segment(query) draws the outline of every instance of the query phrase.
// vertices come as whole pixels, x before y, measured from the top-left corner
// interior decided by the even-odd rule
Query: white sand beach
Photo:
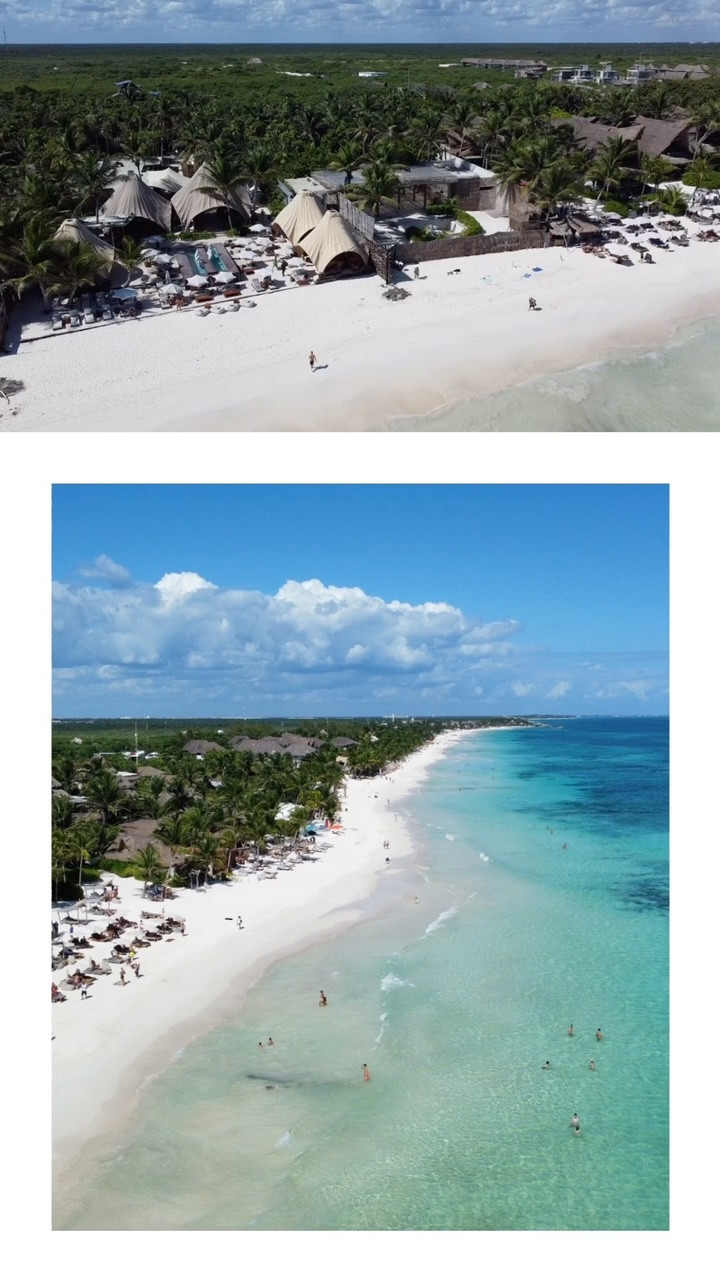
[[[680,324],[720,314],[720,244],[697,241],[698,224],[683,218],[691,244],[653,250],[654,264],[640,263],[634,253],[632,268],[585,253],[578,247],[522,251],[427,263],[416,280],[410,267],[398,280],[411,294],[401,301],[386,300],[378,276],[342,280],[259,297],[255,307],[199,319],[196,310],[153,315],[25,343],[2,361],[5,376],[22,379],[27,389],[13,402],[18,412],[0,417],[0,431],[355,431],[387,428],[398,417],[431,413],[467,397],[493,393],[543,374],[580,367],[621,349],[650,347],[667,340]],[[319,367],[311,374],[307,357],[312,346]],[[540,311],[528,310],[528,296],[536,297]]]
[[[174,1056],[187,1042],[235,1013],[248,989],[267,966],[280,958],[352,926],[374,908],[369,898],[378,882],[387,887],[397,875],[396,862],[412,854],[410,835],[398,807],[408,793],[421,782],[427,770],[462,734],[448,730],[384,777],[348,781],[342,816],[344,831],[321,838],[319,861],[302,864],[272,880],[237,876],[231,885],[216,885],[204,891],[180,890],[165,912],[185,919],[186,935],[176,933],[139,951],[140,978],[127,969],[127,986],[120,985],[119,968],[94,982],[85,1000],[79,990],[70,992],[64,1002],[53,1004],[53,1144],[55,1189],[58,1200],[64,1200],[84,1165],[85,1153],[100,1150],[110,1134],[122,1126],[143,1084],[170,1064]],[[139,923],[141,910],[161,910],[144,899],[140,882],[108,877],[120,886],[119,914]],[[85,960],[103,961],[111,952],[112,942],[96,944]],[[244,927],[236,927],[239,913]]]

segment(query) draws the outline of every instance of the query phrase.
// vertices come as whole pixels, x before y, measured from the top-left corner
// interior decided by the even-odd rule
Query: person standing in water
[[[592,1071],[596,1070],[596,1064],[594,1059],[592,1059],[589,1064],[590,1068]]]
[[[369,1082],[371,1079],[371,1074],[367,1064],[363,1064],[363,1078],[365,1082]]]
[[[574,1036],[574,1027],[572,1023],[571,1023],[568,1028],[568,1033],[567,1031],[568,1036]]]
[[[327,997],[322,989],[320,995],[319,1005],[322,1007],[327,1006],[328,1002]]]
[[[574,1113],[571,1120],[571,1123],[574,1129],[575,1133],[579,1135],[581,1133],[580,1120],[578,1114]]]
[[[596,1032],[596,1040],[601,1041],[604,1037],[604,1036],[600,1028],[598,1028]]]

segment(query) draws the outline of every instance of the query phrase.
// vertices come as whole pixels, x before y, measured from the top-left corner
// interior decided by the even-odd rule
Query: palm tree
[[[199,191],[221,198],[221,203],[227,207],[228,227],[232,231],[232,215],[238,199],[237,190],[246,180],[246,172],[235,155],[224,146],[218,146],[211,159],[206,161],[207,182],[199,187]]]
[[[54,831],[67,831],[72,825],[75,809],[69,796],[61,795],[54,795],[52,801],[52,826]]]
[[[102,823],[108,825],[111,816],[117,816],[123,797],[121,789],[116,776],[109,771],[103,769],[90,779],[86,788],[86,792],[89,802],[100,811]]]
[[[124,237],[116,253],[117,258],[127,268],[129,278],[137,274],[144,264],[143,247],[141,243],[136,241],[129,237]]]
[[[351,184],[353,170],[357,169],[364,159],[363,153],[357,144],[349,143],[344,143],[330,161],[330,167],[334,170],[344,171],[346,186]]]
[[[580,181],[576,167],[570,160],[558,159],[541,171],[533,185],[532,194],[533,202],[539,205],[549,218],[555,213],[558,207],[577,197],[581,190]]]
[[[684,176],[684,182],[688,185],[695,185],[695,191],[690,201],[691,205],[699,201],[702,194],[707,188],[712,178],[717,178],[718,174],[706,156],[698,155]]]
[[[451,124],[455,129],[460,131],[461,136],[459,148],[459,153],[461,156],[464,148],[466,135],[477,115],[476,109],[473,103],[467,99],[463,99],[456,104],[451,113]]]
[[[95,287],[99,277],[106,265],[91,245],[71,240],[56,241],[56,282],[50,286],[49,292],[67,294],[71,301],[82,289]]]
[[[614,136],[599,146],[588,171],[589,176],[596,182],[600,184],[600,190],[595,202],[596,207],[600,200],[612,190],[618,188],[630,171],[623,162],[629,155],[632,149],[632,144],[619,136]]]
[[[367,164],[363,171],[364,179],[359,202],[363,208],[370,208],[375,216],[378,216],[381,203],[385,198],[397,193],[399,182],[398,174],[393,167],[381,160],[374,160]]]
[[[138,851],[132,869],[139,872],[144,881],[143,896],[146,896],[148,884],[159,879],[164,873],[165,869],[155,846],[150,841],[143,850]]]
[[[47,223],[36,218],[27,222],[21,241],[12,248],[12,253],[19,265],[18,274],[9,281],[21,294],[34,287],[40,288],[45,311],[50,309],[50,291],[57,282],[57,242],[53,242]]]
[[[640,170],[643,181],[641,195],[645,193],[647,186],[651,185],[657,188],[661,182],[668,180],[674,171],[674,166],[663,156],[642,155]]]
[[[117,173],[118,161],[107,156],[98,156],[93,152],[85,152],[75,157],[72,173],[73,182],[79,199],[73,211],[76,216],[90,200],[92,201],[96,219],[101,200],[111,188]]]
[[[251,211],[253,215],[258,203],[258,196],[261,191],[269,192],[277,172],[275,157],[268,148],[260,145],[254,145],[246,151],[244,160],[245,174],[246,179],[250,179],[252,185],[251,196]]]

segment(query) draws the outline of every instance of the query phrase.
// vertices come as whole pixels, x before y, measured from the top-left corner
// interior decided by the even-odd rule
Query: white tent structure
[[[71,218],[63,221],[53,236],[53,240],[70,240],[88,245],[102,259],[109,265],[115,260],[115,252],[112,246],[95,234],[81,219]]]
[[[217,189],[203,191],[202,187],[212,187],[212,180],[207,166],[202,164],[191,179],[172,197],[171,204],[185,229],[201,214],[222,208],[231,210],[242,215],[243,221],[248,221],[251,214],[251,198],[246,186],[237,186],[228,193],[224,193]]]
[[[132,177],[116,189],[101,211],[103,216],[123,218],[139,218],[153,223],[166,230],[170,228],[171,214],[170,203],[138,177]]]
[[[367,267],[368,255],[361,241],[349,223],[335,210],[327,210],[318,226],[303,239],[301,247],[303,253],[311,260],[319,275],[338,274],[346,269],[357,273]]]
[[[183,174],[172,168],[166,168],[161,170],[151,170],[143,172],[143,181],[149,186],[162,192],[170,198],[185,185],[188,180]]]
[[[322,203],[318,196],[310,192],[299,192],[275,218],[273,222],[273,229],[278,228],[288,239],[292,244],[297,245],[321,222],[325,211]]]

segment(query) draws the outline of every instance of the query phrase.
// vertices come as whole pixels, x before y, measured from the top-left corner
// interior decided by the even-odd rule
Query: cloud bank
[[[448,602],[414,604],[372,596],[359,587],[326,585],[316,579],[286,582],[274,595],[217,586],[194,571],[167,572],[154,584],[133,581],[131,571],[100,555],[91,569],[80,570],[81,582],[53,584],[55,715],[171,715],[369,714],[394,711],[398,714],[469,714],[544,711],[666,711],[666,655],[561,655],[527,642],[522,621],[512,618],[488,621],[470,617]]]
[[[322,41],[382,39],[452,41],[475,41],[495,38],[515,40],[542,38],[543,42],[577,37],[588,40],[716,39],[720,0],[662,0],[661,4],[650,0],[553,0],[548,5],[539,0],[365,0],[269,0],[261,6],[249,0],[122,0],[0,0],[0,13],[8,27],[9,41],[30,39],[84,41],[144,39],[175,42],[196,39],[234,42],[271,40]]]

